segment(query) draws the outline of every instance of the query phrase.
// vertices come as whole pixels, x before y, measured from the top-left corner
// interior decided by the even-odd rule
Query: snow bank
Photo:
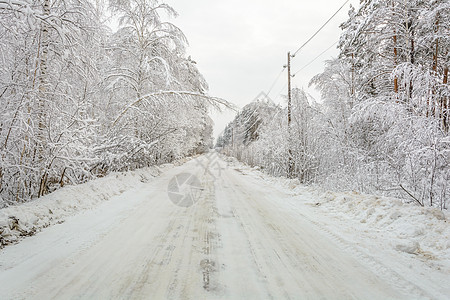
[[[104,177],[93,180],[86,183],[74,186],[67,186],[43,197],[27,203],[0,209],[0,249],[9,244],[17,242],[23,237],[33,235],[42,229],[51,225],[64,222],[65,218],[75,214],[80,211],[93,208],[102,202],[121,194],[127,190],[134,188],[149,181],[164,171],[172,168],[176,165],[181,165],[191,158],[183,158],[171,164],[167,164],[145,168],[133,171],[112,173]]]
[[[429,256],[433,258],[439,258],[450,259],[450,228],[447,213],[431,207],[421,207],[412,202],[408,202],[394,198],[361,194],[354,192],[322,192],[312,188],[299,187],[298,191],[308,192],[315,196],[315,205],[320,206],[322,210],[329,214],[342,219],[355,221],[365,225],[364,229],[380,232],[384,233],[393,248],[399,251],[411,254],[420,254]]]
[[[252,174],[262,178],[273,186],[279,188],[292,195],[292,200],[299,204],[314,208],[314,212],[327,218],[332,218],[339,223],[340,231],[346,230],[350,234],[362,231],[366,235],[359,238],[379,239],[379,245],[385,245],[398,252],[415,255],[421,258],[446,260],[450,265],[450,233],[449,212],[429,207],[422,207],[413,202],[394,198],[363,194],[355,192],[336,192],[326,191],[317,187],[302,186],[297,179],[289,179],[281,177],[273,177],[262,172],[257,168],[252,168],[241,163],[234,158],[224,157],[228,164],[244,174]]]

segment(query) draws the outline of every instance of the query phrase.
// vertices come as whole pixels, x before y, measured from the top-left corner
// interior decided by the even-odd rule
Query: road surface
[[[374,272],[333,240],[308,218],[303,217],[302,212],[281,204],[291,196],[259,178],[243,174],[214,153],[166,171],[140,189],[130,190],[94,209],[73,217],[15,245],[6,247],[0,257],[0,299],[219,299],[408,299],[407,295],[391,284],[390,280]],[[193,174],[201,186],[185,187],[174,191],[173,178],[181,174]],[[169,193],[192,195],[193,205],[175,205]]]

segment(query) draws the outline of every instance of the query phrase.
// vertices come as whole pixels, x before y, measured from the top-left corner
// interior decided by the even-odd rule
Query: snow
[[[5,245],[16,242],[25,236],[32,235],[46,227],[64,222],[67,217],[72,216],[82,211],[92,209],[96,207],[103,202],[110,200],[121,195],[126,191],[133,189],[138,189],[160,174],[162,170],[166,170],[174,167],[174,164],[165,164],[164,165],[145,168],[133,171],[125,172],[116,172],[95,180],[90,181],[86,183],[74,186],[68,186],[36,200],[18,205],[5,208],[0,210],[0,248]],[[181,164],[190,158],[177,160],[175,164]]]
[[[388,276],[400,278],[404,277],[408,280],[416,281],[422,290],[442,290],[442,295],[436,294],[433,297],[447,299],[450,292],[447,281],[450,276],[450,238],[449,213],[435,208],[421,207],[414,202],[406,202],[400,199],[358,193],[353,191],[345,192],[326,191],[318,187],[299,185],[298,180],[271,176],[262,172],[256,167],[252,168],[239,162],[234,158],[225,158],[242,173],[254,177],[258,177],[292,196],[284,203],[290,209],[302,211],[303,215],[322,228],[335,241],[345,246],[352,254],[363,258],[377,273],[381,269],[388,270]],[[418,292],[406,289],[410,293]]]
[[[17,244],[6,246],[0,253],[0,299],[21,298],[39,299],[58,298],[107,298],[224,299],[342,298],[371,299],[448,299],[450,266],[449,261],[449,228],[446,214],[395,199],[348,192],[337,193],[300,185],[298,181],[268,176],[255,168],[248,167],[235,160],[212,153],[197,158],[179,166],[170,165],[159,169],[152,168],[112,175],[81,186],[63,188],[58,193],[27,204],[29,211],[42,211],[49,208],[63,215],[65,222],[51,226]],[[183,173],[194,174],[202,184],[201,194],[190,208],[181,207],[171,203],[166,189],[173,177]],[[43,215],[28,213],[30,225]],[[107,190],[109,197],[102,197]],[[71,210],[75,204],[79,210]]]
[[[450,249],[448,243],[450,236],[450,229],[445,214],[436,208],[423,208],[413,203],[406,203],[401,200],[393,198],[359,194],[354,192],[342,193],[324,192],[316,198],[322,210],[324,210],[329,214],[346,221],[352,221],[356,227],[359,221],[361,227],[365,229],[383,233],[388,235],[395,248],[404,252],[413,253],[426,252],[436,257],[440,257],[449,260],[450,258]],[[319,192],[313,190],[311,194],[315,195]]]
[[[376,232],[382,231],[390,235],[393,243],[397,240],[401,246],[393,248],[406,249],[411,249],[419,245],[426,251],[433,254],[433,256],[450,260],[450,228],[448,221],[448,212],[428,207],[421,207],[412,202],[394,198],[363,194],[352,191],[348,192],[339,192],[325,191],[319,187],[309,187],[300,185],[297,179],[289,179],[281,177],[273,177],[243,164],[232,158],[228,158],[244,173],[260,177],[290,193],[298,204],[305,204],[309,207],[314,207],[317,212],[342,221],[355,227],[359,227]],[[401,242],[409,239],[412,243]],[[409,243],[410,247],[403,246]]]

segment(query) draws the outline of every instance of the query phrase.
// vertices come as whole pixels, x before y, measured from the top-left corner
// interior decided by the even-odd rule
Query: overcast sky
[[[171,21],[179,27],[186,35],[190,44],[188,52],[197,63],[200,71],[205,77],[210,87],[210,95],[223,98],[241,107],[255,99],[261,91],[267,92],[286,62],[288,51],[294,52],[341,7],[345,0],[228,0],[224,1],[214,0],[165,0],[179,13],[179,17]],[[292,61],[292,73],[296,72],[339,39],[340,31],[339,25],[347,19],[350,3],[357,7],[360,0],[351,0],[339,13]],[[315,62],[294,77],[292,82],[294,87],[302,87],[316,98],[320,95],[313,89],[308,89],[308,82],[315,75],[323,70],[325,60],[337,55],[338,51],[333,47]],[[285,103],[280,93],[286,95],[286,89],[281,92],[287,81],[287,73],[284,72],[270,94],[270,98],[277,103]],[[234,112],[219,114],[215,113],[212,116],[216,124],[214,133],[216,137],[233,118]]]

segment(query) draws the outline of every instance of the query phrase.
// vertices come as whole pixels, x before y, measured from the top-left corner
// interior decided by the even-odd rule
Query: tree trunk
[[[47,177],[47,171],[45,167],[45,155],[44,151],[46,148],[46,138],[45,134],[46,128],[46,112],[47,90],[48,80],[47,65],[49,46],[49,27],[45,20],[41,22],[41,45],[42,53],[40,57],[40,72],[38,92],[38,115],[37,113],[38,123],[37,137],[38,143],[37,147],[38,149],[38,163],[41,176],[41,180],[38,197],[44,196]],[[50,16],[50,0],[44,0],[43,5],[43,10],[44,16]]]
[[[397,64],[397,54],[398,56],[397,49],[397,36],[395,32],[394,33],[394,38],[393,36],[394,44],[394,65],[396,68]],[[398,102],[398,78],[399,77],[395,76],[394,81],[394,91],[396,95],[397,100]]]
[[[435,50],[433,54],[433,64],[432,69],[435,75],[437,75],[438,65],[438,59],[439,43],[439,39],[437,38],[436,37]],[[434,116],[436,115],[435,101],[436,93],[436,88],[434,85],[432,88],[432,92],[433,98],[431,104],[431,115]],[[435,30],[436,35],[438,31],[439,19],[437,19],[435,25],[436,27]],[[428,99],[428,106],[430,106],[430,102]]]
[[[398,63],[398,59],[397,42],[397,33],[395,28],[394,27],[393,43],[394,61],[394,68],[396,68]],[[394,90],[396,101],[397,103],[398,101],[398,78],[396,75],[394,78]],[[392,8],[394,12],[395,7],[395,3],[396,2],[392,1]]]
[[[411,29],[410,48],[410,62],[413,66],[415,62],[415,46],[414,33],[414,29]],[[412,98],[413,90],[413,83],[412,78],[409,83],[409,92],[408,94],[410,100]]]
[[[449,98],[447,97],[443,97],[441,101],[442,101],[441,105],[442,111],[442,116],[443,128],[445,132],[448,132],[449,130],[450,116],[449,115]],[[449,69],[448,66],[444,66],[443,84],[446,85],[448,84],[448,73]]]

